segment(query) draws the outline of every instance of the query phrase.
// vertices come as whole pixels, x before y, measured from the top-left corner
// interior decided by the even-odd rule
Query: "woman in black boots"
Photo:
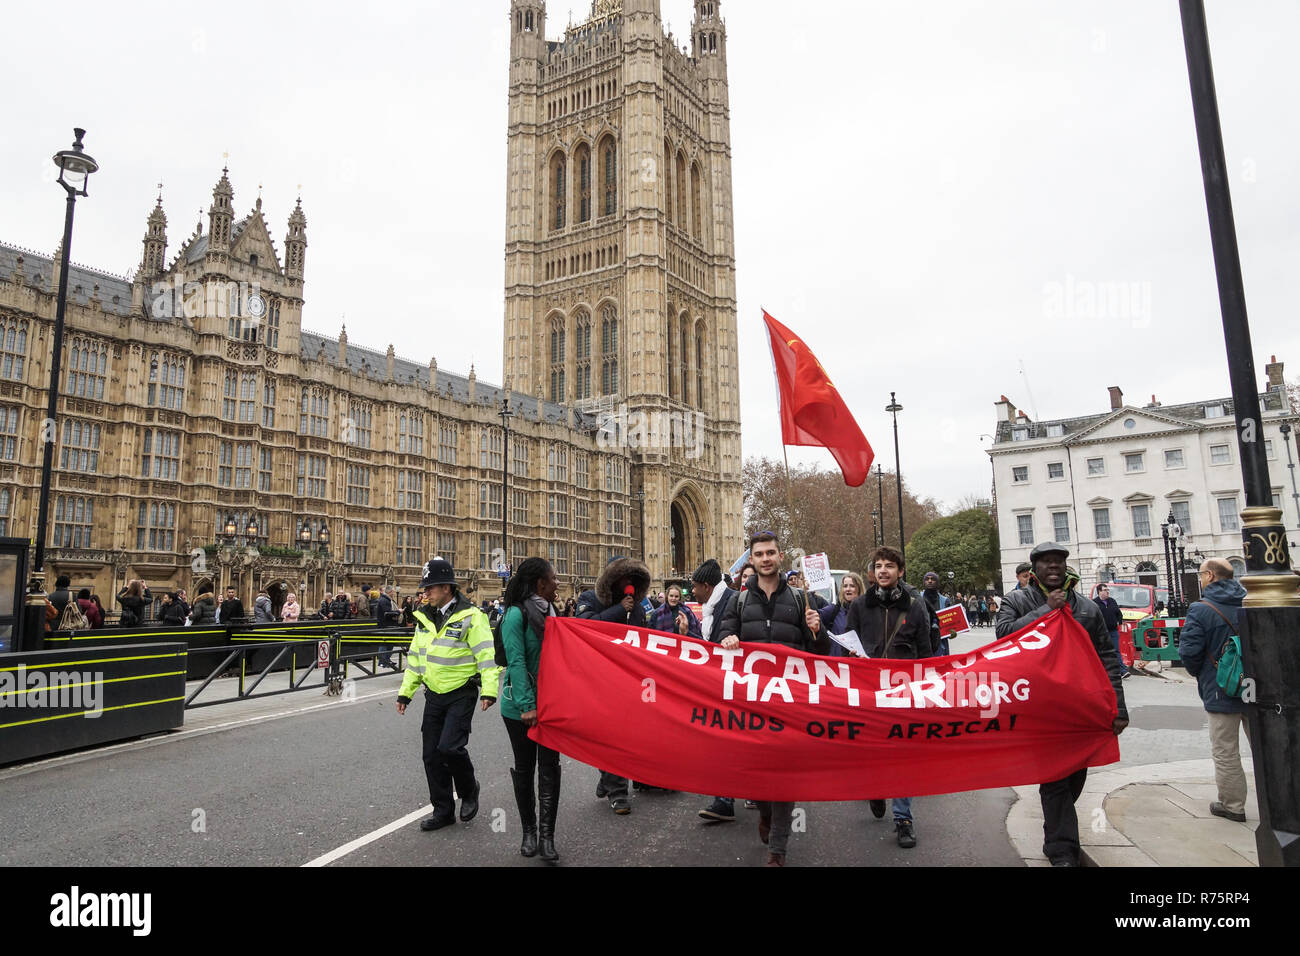
[[[546,618],[556,614],[553,602],[558,584],[552,565],[542,558],[530,558],[523,562],[508,584],[504,598],[505,614],[500,628],[507,661],[502,677],[501,710],[514,753],[515,765],[511,772],[523,830],[520,852],[525,857],[539,855],[544,860],[553,862],[559,859],[554,843],[554,829],[558,806],[561,771],[558,752],[538,745],[528,737],[527,730],[537,724],[537,679]],[[533,782],[535,768],[537,777],[536,801]]]

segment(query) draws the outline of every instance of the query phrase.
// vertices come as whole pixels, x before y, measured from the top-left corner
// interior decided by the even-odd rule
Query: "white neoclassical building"
[[[1109,411],[1073,418],[1033,422],[1004,396],[996,403],[997,423],[991,448],[1003,581],[1014,583],[1014,570],[1038,541],[1055,540],[1071,547],[1071,563],[1088,589],[1099,580],[1130,579],[1166,586],[1167,578],[1162,527],[1171,514],[1183,531],[1188,568],[1205,557],[1223,557],[1244,572],[1240,519],[1245,504],[1232,400],[1215,399],[1170,406],[1155,401],[1141,407],[1125,403],[1120,387],[1111,387]],[[1293,537],[1300,526],[1300,492],[1296,488],[1300,448],[1288,447],[1300,418],[1288,403],[1282,364],[1275,359],[1265,368],[1269,387],[1261,395],[1262,425],[1257,438],[1265,443],[1275,507],[1282,507],[1284,524]]]

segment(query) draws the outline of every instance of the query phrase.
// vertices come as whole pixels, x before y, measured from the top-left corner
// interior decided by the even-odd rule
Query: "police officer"
[[[469,822],[478,812],[479,787],[467,749],[475,701],[480,700],[484,712],[497,700],[499,669],[496,665],[493,638],[486,616],[459,592],[451,564],[436,557],[425,565],[422,576],[423,602],[413,613],[416,625],[396,710],[403,716],[417,688],[423,684],[426,698],[422,727],[424,764],[434,813],[419,824],[423,831],[438,830],[454,824],[456,817],[452,782],[461,798],[460,821]]]

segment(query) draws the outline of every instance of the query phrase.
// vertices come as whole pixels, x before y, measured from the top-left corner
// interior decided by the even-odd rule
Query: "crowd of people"
[[[537,692],[546,618],[563,615],[672,632],[736,648],[742,644],[775,644],[814,654],[850,654],[830,636],[855,632],[867,657],[916,661],[949,653],[938,615],[950,600],[939,592],[938,574],[925,573],[920,591],[905,581],[905,556],[889,546],[875,550],[865,576],[845,575],[836,601],[828,603],[806,590],[800,574],[781,571],[784,556],[776,535],[764,531],[750,538],[750,560],[733,579],[713,560],[706,561],[693,575],[689,592],[700,612],[691,609],[684,588],[673,583],[652,597],[650,570],[635,558],[617,558],[606,567],[594,587],[560,609],[554,604],[558,585],[553,567],[542,558],[528,558],[514,574],[500,603],[476,609],[458,590],[450,564],[436,558],[423,568],[423,601],[414,609],[415,631],[397,705],[402,715],[419,689],[424,689],[423,756],[433,813],[420,827],[433,832],[475,818],[480,786],[467,750],[473,716],[499,701],[514,757],[511,774],[522,830],[521,855],[557,861],[554,829],[560,789],[560,755],[531,741],[527,732],[538,720]],[[998,600],[987,595],[959,597],[976,627],[982,612],[1001,638],[1066,605],[1087,631],[1116,695],[1119,713],[1111,729],[1117,736],[1128,725],[1121,680],[1124,672],[1104,610],[1077,589],[1078,579],[1067,567],[1068,548],[1051,542],[1036,547],[1018,571],[1016,589]],[[1078,821],[1074,806],[1086,779],[1086,767],[1060,781],[1045,781],[1040,788],[1044,817],[1044,852],[1055,866],[1079,865]],[[744,801],[757,812],[757,836],[767,847],[766,866],[784,867],[789,848],[795,804],[786,802]],[[891,812],[898,846],[907,850],[918,845],[911,797],[882,793],[866,802],[876,819]],[[594,792],[618,816],[631,813],[630,789],[652,789],[600,768]],[[739,794],[715,795],[698,816],[716,823],[734,822]],[[494,623],[499,621],[500,641],[494,644]]]

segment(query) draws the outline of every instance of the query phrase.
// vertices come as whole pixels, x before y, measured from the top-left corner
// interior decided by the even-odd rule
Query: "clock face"
[[[255,293],[249,296],[247,304],[247,311],[249,316],[253,318],[260,318],[264,316],[266,312],[266,302],[260,294]]]

